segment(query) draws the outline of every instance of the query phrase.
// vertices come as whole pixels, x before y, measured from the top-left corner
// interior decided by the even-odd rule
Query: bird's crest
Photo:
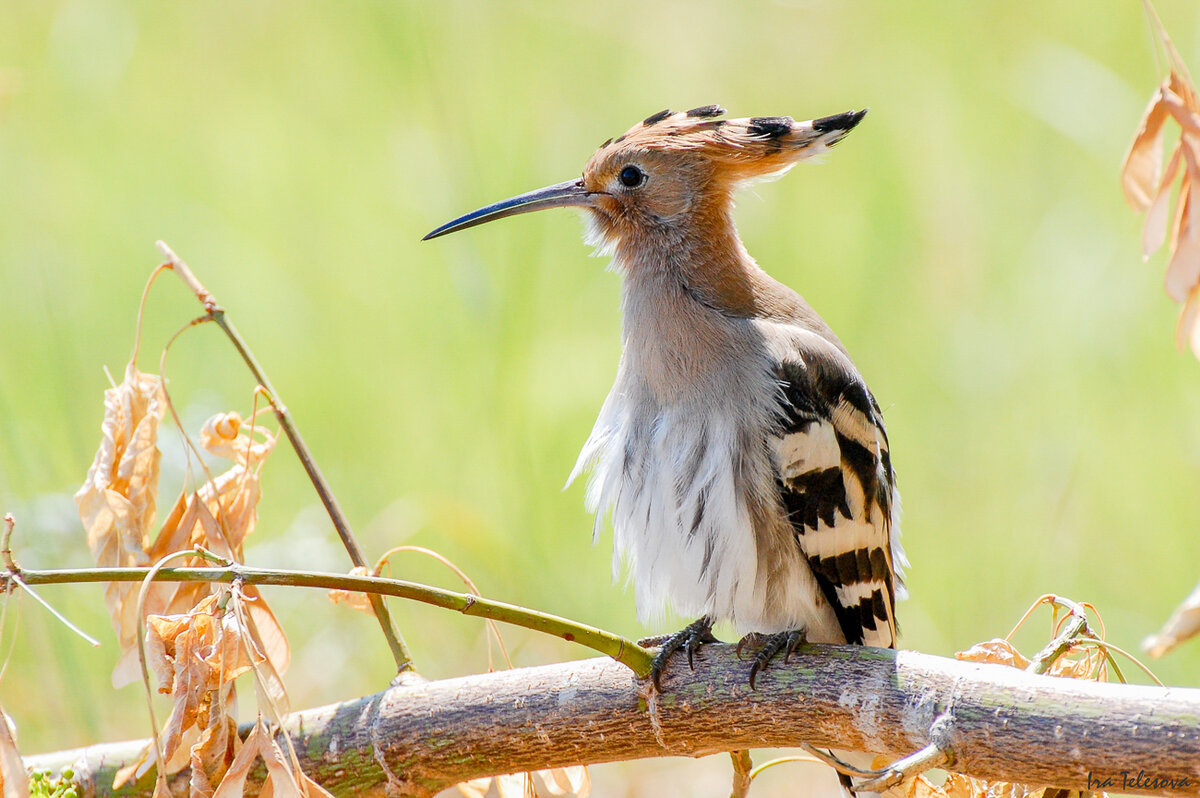
[[[589,169],[620,157],[645,152],[692,152],[720,167],[727,177],[735,181],[772,175],[788,168],[801,159],[819,154],[842,139],[866,115],[866,110],[849,112],[798,123],[790,117],[782,116],[723,119],[726,110],[717,105],[706,105],[686,111],[664,110],[647,118],[616,138],[605,142],[591,159]]]

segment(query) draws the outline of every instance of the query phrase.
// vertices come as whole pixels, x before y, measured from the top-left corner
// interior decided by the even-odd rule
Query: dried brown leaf
[[[1000,664],[1021,669],[1028,668],[1029,662],[1008,640],[998,638],[976,644],[969,649],[955,654],[955,658],[965,661]]]
[[[531,775],[527,772],[495,776],[495,782],[499,798],[533,798],[534,794]]]
[[[280,748],[261,714],[255,726],[243,744],[214,793],[212,798],[240,798],[244,793],[246,780],[257,759],[261,759],[266,767],[267,775],[259,795],[265,796],[285,796],[289,798],[314,798],[331,795],[301,772],[293,772],[293,766]]]
[[[373,610],[369,597],[365,593],[334,588],[328,591],[328,599],[335,604],[343,604],[355,610],[373,614]],[[356,566],[348,572],[353,576],[370,576],[370,571],[364,566]]]
[[[122,768],[118,769],[114,775],[112,789],[117,790],[131,780],[139,777],[139,771],[146,772],[141,769],[153,752],[153,742],[143,748],[138,756],[132,760]]]
[[[241,561],[244,541],[255,529],[257,521],[257,507],[261,496],[260,473],[262,461],[256,466],[248,469],[242,463],[238,463],[202,487],[200,493],[212,515],[219,520],[221,533],[231,551],[230,558]]]
[[[456,785],[461,794],[466,798],[484,798],[490,787],[492,780],[491,776],[462,782]]]
[[[1099,668],[1104,662],[1103,654],[1094,648],[1072,648],[1056,659],[1045,672],[1051,676],[1076,679],[1093,679],[1097,677]]]
[[[113,562],[108,564],[146,564],[187,548],[204,547],[228,559],[241,561],[244,540],[254,530],[261,491],[259,477],[262,464],[276,441],[257,427],[266,440],[255,440],[237,413],[215,415],[205,426],[202,438],[212,451],[242,459],[223,473],[205,482],[197,492],[180,494],[152,544],[146,545],[146,535],[141,538],[141,562]],[[139,679],[140,671],[136,653],[136,584],[110,587],[119,597],[121,630],[118,635],[124,653],[113,672],[113,684],[118,687]],[[213,586],[201,583],[156,583],[149,587],[144,607],[145,614],[167,616],[184,615],[215,590]],[[258,598],[252,613],[259,622],[267,653],[280,671],[286,670],[288,655],[286,639],[265,602]],[[207,565],[201,558],[187,558],[181,564],[185,566]],[[94,510],[95,500],[88,499],[87,509]],[[81,514],[86,506],[81,501]]]
[[[1156,194],[1147,212],[1143,230],[1143,258],[1148,258],[1161,247],[1166,238],[1171,188],[1182,162],[1182,145],[1178,143],[1173,152]]]
[[[0,784],[3,788],[3,798],[29,798],[28,774],[16,744],[16,727],[10,716],[0,707]]]
[[[259,755],[266,767],[268,773],[263,792],[270,790],[272,794],[287,798],[303,798],[304,794],[300,786],[300,782],[280,747],[272,735],[268,732],[265,740],[259,742]]]
[[[556,796],[573,795],[577,798],[586,798],[590,793],[590,776],[586,766],[577,766],[557,768],[538,771],[536,775],[540,776],[548,792]]]
[[[259,427],[253,428],[267,438],[257,442],[235,412],[211,417],[202,430],[201,441],[211,451],[236,461],[229,469],[205,482],[196,493],[180,497],[150,550],[152,560],[182,549],[203,546],[222,556],[238,561],[242,561],[242,544],[256,527],[258,503],[261,497],[260,472],[267,456],[273,449],[276,440]]]
[[[1163,128],[1169,113],[1163,102],[1163,87],[1159,87],[1155,92],[1143,116],[1139,128],[1127,153],[1121,170],[1122,184],[1127,201],[1138,213],[1144,212],[1149,208],[1158,186],[1162,168]]]
[[[273,615],[266,609],[266,617],[272,625],[267,627],[272,635],[272,644],[268,645],[264,640],[257,623],[257,617],[252,608],[256,603],[265,608],[260,596],[256,601],[247,601],[250,589],[244,588],[239,592],[235,592],[232,605],[243,633],[242,640],[245,646],[255,678],[254,682],[260,712],[265,714],[273,723],[277,723],[290,712],[288,695],[281,676],[281,672],[272,656],[283,659],[279,663],[285,670],[290,656],[285,638],[273,636],[283,634]]]
[[[569,792],[569,787],[566,782],[564,777],[555,773],[556,769],[548,769],[535,772],[541,778],[543,786],[546,792],[553,796],[566,796]]]
[[[240,414],[234,412],[215,414],[207,420],[200,433],[200,443],[207,451],[238,463],[261,463],[274,448],[277,439],[262,426],[247,427]],[[257,440],[252,436],[256,433],[262,436],[262,440]]]
[[[130,363],[122,383],[105,391],[105,414],[101,429],[102,441],[84,483],[75,496],[89,545],[97,565],[101,567],[144,566],[151,563],[147,551],[151,527],[155,521],[160,455],[157,445],[158,430],[167,407],[161,377],[141,373]],[[106,587],[105,600],[122,650],[127,651],[135,647],[137,635],[136,598],[139,586],[131,583],[111,583]]]
[[[1162,107],[1181,128],[1184,134],[1191,137],[1200,136],[1200,116],[1197,112],[1195,96],[1191,88],[1181,76],[1173,71],[1169,78],[1169,84],[1160,88],[1159,96]]]
[[[221,714],[214,723],[204,730],[199,739],[189,750],[190,776],[190,795],[194,797],[199,796],[211,796],[218,785],[222,780],[236,754],[237,732],[237,724],[229,714]]]
[[[905,798],[946,798],[947,794],[943,788],[932,783],[924,775],[917,775],[905,784]],[[886,767],[890,762],[885,756],[882,762],[875,764],[877,768]]]
[[[166,772],[172,772],[190,763],[203,762],[209,782],[222,772],[230,753],[226,725],[233,720],[227,715],[232,702],[235,678],[252,666],[241,639],[241,629],[235,616],[220,606],[221,595],[214,594],[207,597],[188,613],[174,616],[150,616],[147,620],[147,661],[159,680],[159,692],[169,692],[172,698],[172,711],[161,733],[163,753],[168,760]]]
[[[300,776],[301,787],[308,798],[335,798],[332,793],[324,788],[319,784],[301,771]]]
[[[1195,356],[1200,359],[1200,284],[1189,293],[1188,299],[1181,310],[1177,324],[1176,333],[1177,344],[1181,349],[1186,345],[1190,346]]]
[[[1164,283],[1168,295],[1177,302],[1185,301],[1189,293],[1200,281],[1200,225],[1194,224],[1191,218],[1195,212],[1193,206],[1200,210],[1200,203],[1193,203],[1191,193],[1189,180],[1189,190],[1181,191],[1176,231],[1173,237],[1171,254],[1168,264]]]
[[[290,665],[290,646],[283,628],[255,585],[243,585],[240,590],[245,601],[244,606],[253,625],[254,641],[275,670],[281,675],[287,672]]]
[[[1200,279],[1200,201],[1192,203],[1192,185],[1200,182],[1200,100],[1181,59],[1155,16],[1151,13],[1151,21],[1169,57],[1170,73],[1153,95],[1122,167],[1122,188],[1131,206],[1146,214],[1142,235],[1143,254],[1147,258],[1168,240],[1171,245],[1164,281],[1166,291],[1173,300],[1183,304],[1176,329],[1177,344],[1182,347],[1186,341],[1200,359],[1200,301],[1196,297]],[[1164,127],[1169,118],[1179,126],[1180,137],[1163,173],[1162,167]],[[1183,165],[1170,233],[1167,228],[1171,190]]]
[[[260,747],[271,738],[261,716],[255,726],[244,741],[214,793],[213,798],[241,798],[244,793],[245,780],[259,756]]]
[[[172,794],[165,778],[160,775],[156,780],[154,790],[152,794],[152,798],[175,798]]]
[[[1151,656],[1156,658],[1165,654],[1176,646],[1200,632],[1200,583],[1193,590],[1177,607],[1162,628],[1155,634],[1148,637],[1143,641],[1142,646]]]

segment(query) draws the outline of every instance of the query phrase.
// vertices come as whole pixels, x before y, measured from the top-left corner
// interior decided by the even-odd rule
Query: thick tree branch
[[[748,688],[748,663],[739,660],[730,646],[702,648],[695,671],[675,666],[664,678],[664,691],[655,697],[628,669],[606,658],[514,670],[396,688],[342,704],[296,713],[287,723],[306,772],[337,794],[381,792],[389,782],[396,795],[430,796],[448,785],[473,777],[539,768],[673,755],[695,756],[746,748],[795,746],[802,742],[905,756],[936,742],[949,749],[952,770],[984,778],[1082,789],[1108,778],[1111,790],[1163,795],[1195,795],[1200,785],[1200,690],[1108,684],[1040,676],[1001,666],[967,663],[913,652],[807,645],[786,664],[774,664],[759,677],[757,692]],[[139,747],[126,743],[29,757],[32,767],[73,767],[90,794],[104,793],[114,771]],[[126,794],[148,794],[153,783],[145,781]]]

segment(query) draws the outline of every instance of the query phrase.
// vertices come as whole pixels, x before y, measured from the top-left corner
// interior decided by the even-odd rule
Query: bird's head
[[[859,123],[867,111],[854,111],[799,123],[788,117],[719,118],[725,111],[715,104],[682,112],[662,111],[601,146],[588,162],[581,177],[513,197],[472,212],[439,227],[424,237],[428,239],[497,219],[549,207],[574,206],[588,209],[598,242],[615,243],[642,235],[670,235],[694,218],[727,208],[732,192],[743,182],[780,175],[799,161],[826,151]]]

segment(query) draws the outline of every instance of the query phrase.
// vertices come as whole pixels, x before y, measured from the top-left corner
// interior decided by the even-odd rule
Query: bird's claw
[[[761,639],[761,647],[755,656],[750,672],[749,681],[751,689],[755,689],[756,678],[759,672],[766,669],[770,661],[783,651],[785,664],[790,659],[790,655],[805,641],[805,630],[797,629],[764,636],[753,633],[745,636],[738,644],[736,650],[739,657],[744,646],[748,644],[758,644]]]
[[[694,669],[694,654],[705,643],[720,642],[711,634],[712,622],[709,618],[701,618],[678,632],[663,639],[660,649],[651,664],[651,679],[656,689],[661,689],[661,675],[665,670],[669,656],[682,649],[687,651],[689,668]]]

